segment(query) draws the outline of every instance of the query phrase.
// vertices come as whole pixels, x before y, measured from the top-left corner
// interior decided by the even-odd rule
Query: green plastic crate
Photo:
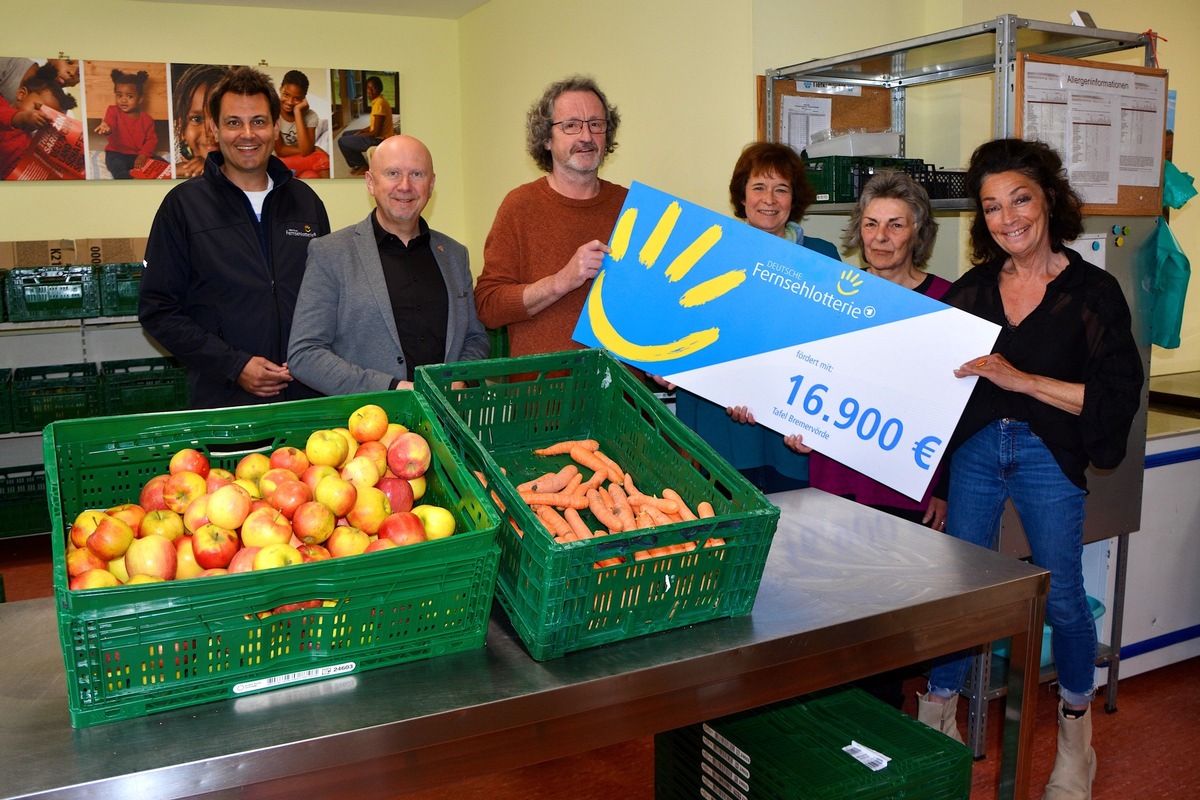
[[[47,427],[43,439],[54,554],[53,570],[59,634],[64,654],[71,725],[81,727],[476,648],[484,645],[499,555],[495,539],[498,520],[475,478],[469,473],[425,400],[409,390],[254,406],[58,422]],[[453,512],[458,532],[449,538],[371,553],[263,571],[94,590],[68,591],[65,534],[78,512],[135,500],[148,478],[167,471],[170,456],[182,447],[194,447],[208,454],[212,465],[232,470],[247,452],[268,452],[285,445],[304,446],[312,430],[345,425],[350,413],[367,402],[382,405],[392,419],[424,435],[433,449],[424,501],[442,505]],[[312,599],[326,600],[330,606],[258,617],[261,612]]]
[[[857,200],[862,188],[875,173],[882,170],[894,170],[906,172],[919,181],[929,172],[924,162],[919,159],[890,158],[862,156],[826,156],[804,161],[807,182],[816,190],[816,203],[853,203]]]
[[[0,468],[0,518],[5,521],[0,533],[0,538],[46,532],[50,530],[50,521],[47,502],[45,469],[40,465]]]
[[[133,414],[187,409],[189,402],[189,394],[186,368],[173,358],[151,358],[107,361],[101,365],[101,380],[103,403],[103,413],[111,415]]]
[[[12,369],[4,368],[0,370],[0,434],[13,432],[12,403]]]
[[[855,687],[841,687],[655,736],[655,797],[659,800],[701,796],[702,789],[715,795],[781,800],[960,800],[970,795],[972,756],[970,750]],[[854,741],[892,759],[882,770],[874,771],[842,750]]]
[[[99,265],[100,285],[100,301],[101,315],[107,317],[132,316],[137,314],[141,277],[143,265],[140,261],[130,263],[108,263]]]
[[[53,421],[100,415],[103,411],[99,371],[96,363],[75,363],[71,364],[16,368],[13,372],[12,385],[12,402],[13,430],[18,431],[38,431]]]
[[[100,313],[100,296],[95,267],[88,265],[13,268],[8,270],[5,279],[5,291],[8,320],[14,322],[91,318],[98,317]]]
[[[499,536],[502,554],[496,595],[533,658],[545,661],[573,651],[705,621],[748,613],[752,608],[780,511],[676,417],[619,362],[605,351],[595,349],[425,367],[416,370],[416,387],[428,397],[472,469],[481,470],[503,506]],[[714,505],[716,517],[562,544],[555,543],[514,490],[514,485],[570,463],[569,456],[539,457],[532,450],[561,440],[590,438],[632,475],[642,493],[659,495],[664,487],[675,489],[693,509],[705,499]],[[635,560],[635,552],[692,541],[699,546],[688,552]],[[619,556],[625,563],[599,570],[595,563]],[[724,546],[702,547],[711,536],[726,540]],[[469,381],[472,388],[450,389],[455,381]]]

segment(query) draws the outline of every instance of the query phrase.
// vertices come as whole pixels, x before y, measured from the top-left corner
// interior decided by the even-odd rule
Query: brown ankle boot
[[[956,712],[959,695],[954,693],[944,704],[929,699],[929,694],[918,694],[918,721],[942,733],[960,744],[964,743],[956,725]]]
[[[1097,766],[1095,752],[1091,745],[1092,735],[1092,714],[1090,710],[1081,717],[1074,720],[1063,715],[1063,705],[1060,699],[1058,714],[1058,725],[1057,750],[1054,766],[1042,800],[1089,800],[1092,796],[1091,789]]]

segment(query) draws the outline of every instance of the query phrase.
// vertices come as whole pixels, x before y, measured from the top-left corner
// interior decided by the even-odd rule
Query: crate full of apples
[[[61,421],[47,426],[44,437],[47,489],[55,545],[54,580],[72,724],[82,726],[477,647],[483,646],[498,562],[497,517],[424,399],[414,392],[396,391],[251,407]]]

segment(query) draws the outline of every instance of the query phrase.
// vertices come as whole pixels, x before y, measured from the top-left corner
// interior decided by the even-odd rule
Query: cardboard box
[[[136,263],[144,260],[147,238],[98,238],[78,239],[74,240],[74,255],[76,264],[89,264],[95,266],[112,263]]]
[[[75,241],[68,239],[52,240],[9,242],[0,242],[0,269],[10,269],[16,267],[59,266],[75,264]]]

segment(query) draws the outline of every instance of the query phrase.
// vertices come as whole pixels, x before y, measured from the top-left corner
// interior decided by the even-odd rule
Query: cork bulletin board
[[[1084,215],[1158,216],[1161,212],[1167,93],[1167,70],[1021,52],[1017,58],[1014,131],[1023,138],[1035,138],[1056,148],[1063,157],[1073,187],[1084,197]]]
[[[796,80],[775,80],[774,85],[774,127],[769,136],[766,127],[766,76],[760,74],[757,78],[757,110],[756,133],[758,141],[782,141],[780,128],[784,97],[831,98],[831,127],[835,129],[848,128],[852,129],[887,130],[891,128],[891,90],[877,87],[862,87],[861,96],[850,96],[810,93],[801,91]]]

